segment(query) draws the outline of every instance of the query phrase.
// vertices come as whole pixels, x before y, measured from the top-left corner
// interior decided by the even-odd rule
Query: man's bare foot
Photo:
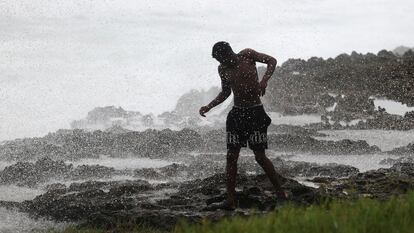
[[[285,200],[285,201],[289,200],[290,197],[288,192],[287,192],[283,190],[279,190],[281,191],[277,191],[276,194],[278,200]]]

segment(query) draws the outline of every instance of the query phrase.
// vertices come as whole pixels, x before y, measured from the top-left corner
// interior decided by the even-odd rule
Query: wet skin
[[[246,53],[240,53],[236,55],[236,65],[226,65],[220,64],[218,69],[222,82],[222,87],[224,91],[229,91],[230,88],[233,92],[234,98],[234,103],[236,106],[247,107],[256,105],[261,104],[260,95],[261,95],[258,76],[256,66],[256,62]]]
[[[204,114],[227,99],[233,90],[234,98],[234,105],[242,107],[247,107],[261,104],[260,96],[264,95],[267,83],[274,71],[277,63],[276,59],[268,55],[261,53],[259,53],[251,49],[245,49],[236,54],[234,53],[222,58],[217,59],[220,63],[218,70],[221,80],[222,90],[217,97],[206,106],[203,106],[200,110],[200,115],[205,116]],[[256,66],[256,62],[259,62],[267,64],[267,69],[261,81],[259,82]]]
[[[200,115],[205,117],[205,113],[214,107],[218,105],[228,98],[232,91],[234,95],[234,102],[235,106],[244,107],[248,107],[261,104],[260,96],[264,96],[268,80],[271,78],[277,63],[276,59],[268,55],[257,52],[251,49],[245,49],[237,54],[229,54],[224,57],[216,58],[220,63],[218,70],[221,80],[222,90],[215,99],[206,106],[201,107],[199,111]],[[236,185],[237,167],[237,162],[241,147],[227,150],[226,174],[227,182],[227,208],[232,209],[236,207],[235,189]],[[281,187],[281,177],[276,171],[271,161],[265,156],[265,150],[254,151],[256,161],[264,170],[277,192],[278,196],[286,197],[286,193],[284,193]],[[256,62],[267,63],[267,70],[260,82],[258,76],[256,66]]]

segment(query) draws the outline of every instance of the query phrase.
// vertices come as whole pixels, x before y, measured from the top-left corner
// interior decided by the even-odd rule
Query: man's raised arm
[[[220,66],[219,68],[219,74],[221,79],[221,83],[222,89],[221,91],[214,100],[213,100],[207,105],[200,108],[199,113],[201,116],[205,117],[205,113],[211,110],[211,109],[225,101],[230,95],[231,93],[231,88],[229,84],[227,79],[224,76],[223,72],[222,72]]]
[[[274,72],[277,64],[277,60],[273,57],[266,54],[260,53],[252,49],[245,49],[241,52],[244,56],[248,57],[256,62],[264,63],[267,64],[267,68],[265,73],[261,81],[260,80],[261,95],[264,95],[268,80],[270,79]]]

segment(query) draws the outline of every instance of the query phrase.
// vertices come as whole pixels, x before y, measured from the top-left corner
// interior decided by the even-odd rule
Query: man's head
[[[228,65],[232,65],[234,64],[236,59],[237,59],[236,55],[233,51],[229,43],[224,41],[220,41],[220,42],[215,43],[212,50],[212,57],[214,58],[222,64]]]

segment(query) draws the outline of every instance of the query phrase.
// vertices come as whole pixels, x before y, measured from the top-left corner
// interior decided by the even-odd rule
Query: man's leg
[[[228,149],[227,153],[226,170],[227,193],[227,198],[228,204],[232,207],[236,207],[236,193],[235,189],[236,185],[237,169],[237,163],[239,155],[240,149],[240,147],[238,147],[234,148]]]
[[[283,192],[281,185],[282,185],[281,180],[281,176],[277,173],[276,172],[273,163],[266,157],[264,149],[258,149],[253,151],[257,162],[263,169],[273,185],[277,192]]]

